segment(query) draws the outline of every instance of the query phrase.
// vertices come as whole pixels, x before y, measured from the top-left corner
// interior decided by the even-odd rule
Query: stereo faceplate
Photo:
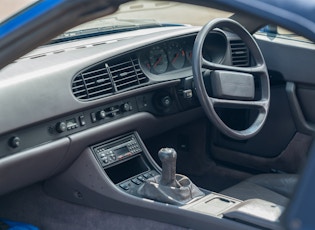
[[[102,143],[95,146],[91,146],[92,150],[97,157],[102,166],[103,167],[107,166],[118,161],[122,160],[126,158],[134,155],[143,151],[134,134],[131,134],[127,136],[113,141],[111,141],[106,143]]]

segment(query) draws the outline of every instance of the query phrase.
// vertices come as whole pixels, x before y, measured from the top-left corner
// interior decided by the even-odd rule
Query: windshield
[[[108,16],[83,24],[68,31],[52,40],[66,40],[77,39],[82,37],[93,36],[99,34],[119,32],[129,30],[135,30],[141,28],[148,28],[166,26],[186,25],[201,26],[213,18],[222,17],[228,17],[232,15],[232,13],[188,4],[168,1],[149,1],[139,0],[126,3],[120,6],[117,12]],[[0,0],[5,7],[0,7],[0,22],[27,6],[35,2],[35,0]]]
[[[202,26],[212,19],[217,18],[224,18],[229,17],[234,13],[194,5],[168,1],[137,0],[120,5],[117,12],[109,16],[98,19],[71,29],[53,39],[52,43],[65,41],[113,33],[146,28],[182,25]],[[0,10],[0,23],[30,5],[38,1],[39,0],[0,0],[1,5]],[[281,28],[280,27],[274,35],[283,37],[291,40],[306,41],[310,42],[304,38]],[[257,32],[260,33],[266,33],[266,27]],[[274,31],[267,30],[267,35],[273,35]]]
[[[205,7],[175,2],[167,1],[144,1],[138,0],[121,5],[118,11],[109,17],[116,17],[120,19],[130,19],[145,20],[152,19],[160,23],[188,24],[193,25],[203,25],[210,20],[214,18],[221,17],[230,17],[231,13]]]
[[[105,32],[108,33],[112,33],[118,31],[131,30],[135,30],[139,28],[149,28],[161,26],[192,25],[197,26],[201,26],[213,18],[222,17],[228,17],[232,15],[232,13],[188,4],[168,1],[148,1],[138,0],[121,5],[117,12],[109,16],[98,19],[74,28],[59,36],[55,40],[80,36],[88,35]]]

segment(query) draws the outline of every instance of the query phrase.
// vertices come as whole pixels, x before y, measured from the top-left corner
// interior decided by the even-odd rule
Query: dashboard
[[[0,102],[3,106],[2,113],[0,137],[0,157],[5,158],[11,156],[25,156],[47,146],[63,143],[63,150],[59,154],[68,154],[67,160],[57,167],[54,163],[48,166],[44,170],[59,171],[55,168],[65,166],[81,152],[87,146],[123,133],[136,130],[143,136],[152,136],[182,124],[197,116],[202,116],[198,100],[195,95],[193,86],[191,62],[194,40],[200,28],[198,27],[183,26],[183,27],[147,29],[143,31],[134,31],[59,44],[43,46],[13,63],[0,71]],[[249,64],[249,54],[244,44],[232,33],[220,30],[210,33],[205,42],[203,54],[207,60],[218,63],[245,66]],[[166,121],[171,123],[167,126],[163,125]],[[75,141],[76,137],[80,139],[79,143]]]

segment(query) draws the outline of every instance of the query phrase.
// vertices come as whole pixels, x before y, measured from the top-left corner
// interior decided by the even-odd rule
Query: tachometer
[[[151,68],[151,72],[153,73],[160,74],[166,72],[166,71],[168,67],[168,61],[166,53],[163,48],[162,48],[159,46],[154,46],[149,52],[149,60]]]
[[[186,50],[186,58],[189,62],[191,65],[192,59],[192,48],[191,47],[187,47]]]
[[[174,69],[178,69],[182,68],[185,64],[185,52],[183,48],[176,42],[171,42],[168,48],[168,56],[170,64],[172,65]]]

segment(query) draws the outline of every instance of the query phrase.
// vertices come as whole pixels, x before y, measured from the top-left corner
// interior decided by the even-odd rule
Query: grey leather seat
[[[294,191],[295,186],[298,180],[298,174],[262,174],[260,175],[254,176],[241,182],[238,184],[220,192],[222,194],[237,198],[237,199],[244,200],[250,199],[257,198],[272,202],[279,205],[286,206],[290,198]]]

